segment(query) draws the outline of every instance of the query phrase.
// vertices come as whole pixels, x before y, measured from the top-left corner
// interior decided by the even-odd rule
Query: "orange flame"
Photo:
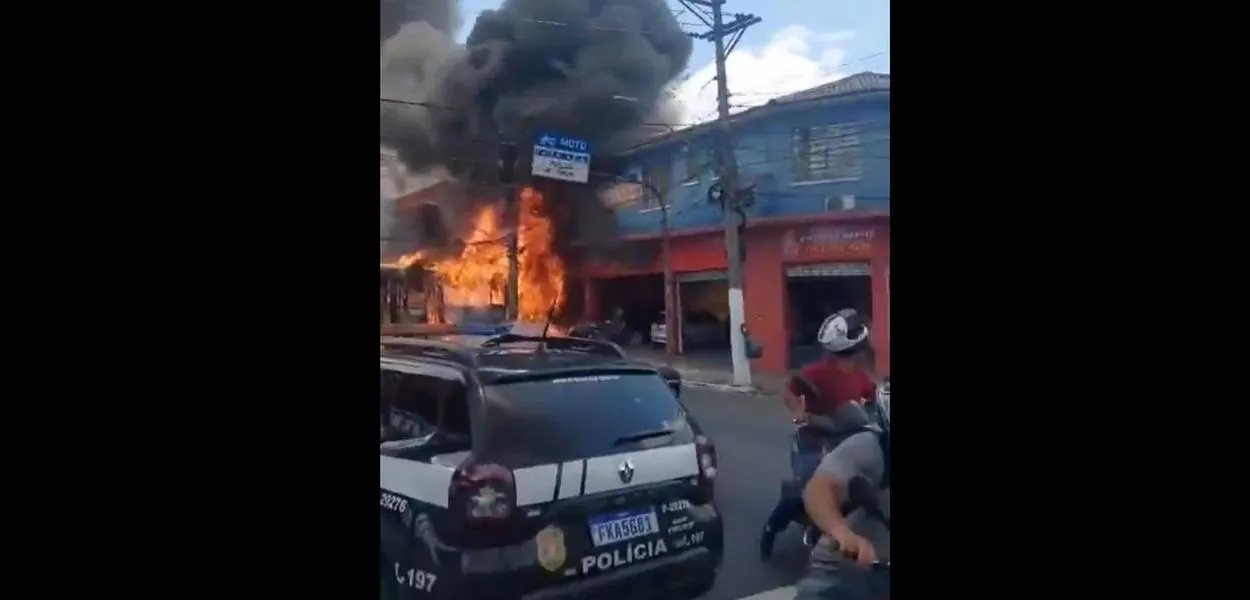
[[[505,304],[508,271],[507,234],[500,225],[500,217],[494,209],[488,207],[480,210],[473,218],[473,229],[459,257],[431,260],[427,267],[436,274],[442,286],[444,302],[447,306],[464,306],[481,307]],[[553,249],[554,231],[545,210],[544,198],[539,191],[528,187],[522,189],[520,195],[520,222],[518,246],[519,319],[526,322],[543,322],[552,306],[559,310],[565,304],[564,287],[566,274],[563,262]],[[395,264],[401,268],[406,268],[419,261],[426,262],[423,253],[419,251],[402,256]]]

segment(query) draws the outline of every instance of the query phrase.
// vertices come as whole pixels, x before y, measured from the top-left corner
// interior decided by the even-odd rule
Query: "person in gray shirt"
[[[864,431],[847,438],[825,456],[803,492],[804,505],[808,515],[824,534],[812,552],[809,572],[796,586],[796,600],[882,600],[889,597],[889,571],[873,565],[889,562],[889,489],[880,489],[886,481],[887,457],[877,431]],[[854,477],[862,477],[879,490],[879,510],[887,522],[880,521],[859,507],[843,518],[841,506],[848,500],[848,484]]]

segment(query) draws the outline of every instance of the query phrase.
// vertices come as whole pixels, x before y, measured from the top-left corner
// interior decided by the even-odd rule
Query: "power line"
[[[809,86],[797,89],[790,89],[786,91],[767,91],[745,92],[731,92],[731,96],[736,97],[748,97],[769,96],[776,97],[796,94],[825,85],[841,81],[844,77],[813,86]],[[880,56],[889,54],[889,51],[875,53],[853,61],[846,62],[831,68],[835,70],[848,66],[852,64],[865,61]]]
[[[711,122],[708,118],[715,110],[701,116],[696,121],[679,123],[639,123],[638,126],[668,128],[673,134],[680,130],[705,124]],[[462,110],[448,105],[425,101],[414,101],[382,97],[379,102],[392,104],[405,105],[426,108],[437,108],[450,111]],[[757,97],[764,96],[777,97],[799,93],[818,86],[811,86],[806,88],[771,91],[739,92],[730,92],[731,97]],[[853,60],[842,63],[832,68],[837,69],[884,55],[888,55],[890,51],[882,51]],[[734,108],[747,110],[765,105],[766,102],[748,104],[734,103],[729,106]],[[619,151],[623,153],[649,143],[653,140],[647,140]],[[702,85],[696,94],[700,94],[709,85],[715,82],[717,78],[713,77]],[[560,22],[551,22],[551,24],[568,25]]]
[[[459,110],[454,107],[435,103],[420,101],[413,101],[390,98],[380,98],[380,102],[384,103],[414,106],[429,108],[440,108],[446,110]]]
[[[743,174],[749,178],[760,175],[766,175],[769,173],[760,173],[748,168],[754,167],[785,163],[793,165],[795,159],[803,157],[789,154],[781,156],[766,158],[762,160],[739,163],[740,170],[747,171]],[[702,174],[708,171],[701,171],[699,179],[689,178],[678,185],[682,187],[694,187],[698,184],[702,184]],[[881,156],[860,154],[857,158],[861,160],[870,160],[875,161],[890,160],[890,156]],[[716,181],[720,178],[712,178],[712,182]]]
[[[836,135],[823,135],[809,138],[813,141],[832,141],[852,137],[870,135],[884,131],[889,131],[888,125],[891,121],[887,118],[878,118],[828,123],[827,125],[834,126],[857,127],[858,130]],[[764,133],[754,134],[744,140],[746,144],[733,146],[734,150],[742,150],[768,152],[770,148],[754,145],[750,142],[764,138],[775,138],[779,137],[792,138],[795,133],[792,129],[784,132]],[[683,144],[685,152],[690,150],[690,145],[687,141]],[[632,149],[646,145],[645,143],[629,148]],[[699,149],[705,152],[711,150],[704,148]],[[704,168],[708,167],[707,163],[703,163]],[[879,125],[887,125],[887,127],[879,127]],[[645,166],[646,160],[641,161]]]
[[[693,3],[678,0],[683,7],[683,9],[689,12],[702,21],[704,25],[709,28],[713,27],[712,18],[711,13],[707,12],[705,8]]]
[[[382,97],[378,100],[383,103],[413,106],[427,108],[437,108],[454,111],[462,109],[453,106],[423,101],[413,101],[391,98]],[[643,122],[635,125],[639,126],[665,127],[679,129],[696,125],[700,123],[659,123]],[[623,100],[623,97],[619,98]]]
[[[615,27],[596,25],[590,25],[583,23],[572,23],[545,19],[523,18],[517,18],[514,20],[536,24],[563,27],[576,27],[583,28],[595,31],[603,31],[646,34],[654,34],[658,32],[636,28]]]
[[[685,129],[708,125],[715,120],[707,118],[718,110],[713,108],[710,112],[701,114],[696,121],[689,123],[671,124],[671,133],[678,133]],[[759,92],[739,94],[731,94],[732,96],[765,95],[777,97],[800,93],[820,86],[811,86],[803,89],[772,92]],[[730,118],[735,118],[748,110],[762,107],[769,104],[765,101],[751,104],[731,103],[729,107],[740,109],[732,114]],[[651,138],[618,151],[624,153],[660,141],[655,138]],[[835,98],[835,96],[796,100],[796,102],[817,101]],[[715,76],[704,84],[703,88],[716,81]],[[662,124],[654,124],[658,126],[669,126]]]
[[[808,138],[812,142],[828,142],[848,138],[870,136],[889,131],[890,118],[880,118],[855,121],[829,123],[828,125],[852,127],[858,127],[858,130],[835,135],[821,135]],[[792,140],[794,136],[794,130],[782,132],[754,134],[734,144],[733,151],[759,152],[769,154],[773,147],[760,145],[756,142],[768,139],[784,138]],[[739,164],[741,167],[765,164],[777,161],[794,159],[793,154],[784,156]],[[622,149],[617,153],[622,154],[651,144],[655,140],[647,140]],[[642,158],[637,166],[644,169],[658,167],[659,163],[650,163]],[[702,161],[700,173],[705,172],[711,168],[711,163]],[[483,140],[472,140],[479,145],[494,145],[494,143]],[[684,142],[682,151],[687,152],[692,150],[688,140]],[[667,154],[665,163],[675,167],[681,163],[668,161]],[[878,139],[869,140],[870,142],[889,141],[887,136],[884,140]],[[709,148],[699,147],[700,152],[710,152]],[[890,157],[866,157],[872,159],[887,159]],[[669,127],[663,124],[654,124],[658,126]],[[675,134],[682,130],[674,130]]]
[[[826,142],[847,138],[869,138],[839,150],[839,154],[848,151],[855,153],[854,159],[862,161],[890,160],[890,155],[880,156],[859,152],[867,144],[889,144],[889,136],[880,137],[881,133],[890,131],[888,127],[874,127],[873,124],[888,124],[890,119],[871,119],[844,123],[849,126],[858,127],[856,131],[835,135],[826,135],[809,138],[809,141]],[[761,160],[754,160],[738,163],[739,169],[749,172],[743,174],[749,177],[769,174],[757,172],[752,167],[786,163],[793,166],[796,159],[818,157],[819,153],[804,155],[791,152],[776,156],[766,156]],[[711,165],[706,162],[701,162],[696,176],[688,176],[676,185],[683,187],[690,187],[702,183],[703,175],[707,173]],[[735,145],[733,149],[735,153],[742,150],[762,153],[767,155],[772,153],[772,147]],[[676,163],[665,160],[662,164],[658,163],[647,165],[644,160],[641,166],[645,174],[648,169],[666,167],[671,170],[680,167],[680,163]],[[747,139],[758,140],[762,137],[776,138],[783,137],[793,141],[793,131],[762,136],[758,134]],[[785,191],[757,190],[756,195],[803,195],[797,191],[789,192]],[[680,195],[672,205],[679,206],[687,195]],[[677,188],[672,188],[665,192],[666,197],[672,197],[671,193]],[[694,200],[695,205],[700,204],[701,200]],[[713,183],[720,178],[712,178]]]
[[[842,125],[861,129],[838,135],[816,136],[809,139],[814,142],[829,142],[843,138],[872,135],[874,131],[888,131],[889,118],[843,122],[834,122],[827,125]],[[793,137],[794,131],[752,135],[744,140],[748,144],[734,144],[733,149],[769,153],[771,148],[756,145],[751,143],[762,138]],[[706,121],[698,123],[641,123],[640,126],[662,127],[668,129],[671,135],[680,134],[686,128],[711,123]],[[381,101],[404,105],[429,106],[451,109],[449,106],[432,103],[408,101],[381,97]],[[618,150],[614,154],[625,154],[636,149],[650,145],[660,140],[649,138]],[[754,166],[776,160],[791,160],[793,156],[747,163],[740,166]],[[494,141],[482,140],[469,140],[475,145],[494,145]],[[683,140],[680,144],[687,153],[690,149],[689,140]],[[702,162],[701,172],[706,171],[710,165]],[[642,160],[643,167],[647,167],[646,160]],[[874,127],[883,124],[888,127]],[[868,157],[874,159],[878,157]]]

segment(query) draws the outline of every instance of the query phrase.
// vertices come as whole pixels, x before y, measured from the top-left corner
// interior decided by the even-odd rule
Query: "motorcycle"
[[[803,490],[823,458],[846,436],[846,430],[833,422],[829,417],[821,415],[810,415],[805,423],[795,422],[796,427],[792,435],[790,457],[792,478],[782,482],[781,493],[783,498],[801,502]],[[887,376],[878,386],[875,401],[865,406],[871,421],[883,425],[889,424],[889,380]],[[790,523],[799,525],[803,530],[802,543],[809,548],[814,547],[822,534],[802,509],[792,515]],[[799,385],[805,396],[814,397],[818,393],[810,383],[800,380]],[[844,515],[849,513],[858,503],[852,498],[842,507]]]
[[[841,436],[830,418],[819,415],[813,415],[804,423],[798,423],[793,433],[790,454],[792,478],[782,482],[781,493],[783,498],[801,503],[804,488],[825,455],[832,450]],[[820,532],[804,510],[798,510],[791,516],[791,523],[800,526],[804,532],[802,538],[804,546],[811,548],[819,541]]]

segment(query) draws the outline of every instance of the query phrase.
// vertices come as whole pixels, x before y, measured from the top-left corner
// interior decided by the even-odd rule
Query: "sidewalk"
[[[733,385],[732,369],[727,356],[719,357],[676,355],[670,359],[663,348],[633,347],[626,350],[630,356],[651,364],[670,366],[681,373],[684,384],[696,387],[702,387],[740,393],[769,394],[779,394],[785,379],[785,375],[772,375],[752,370],[752,386],[746,387]]]

